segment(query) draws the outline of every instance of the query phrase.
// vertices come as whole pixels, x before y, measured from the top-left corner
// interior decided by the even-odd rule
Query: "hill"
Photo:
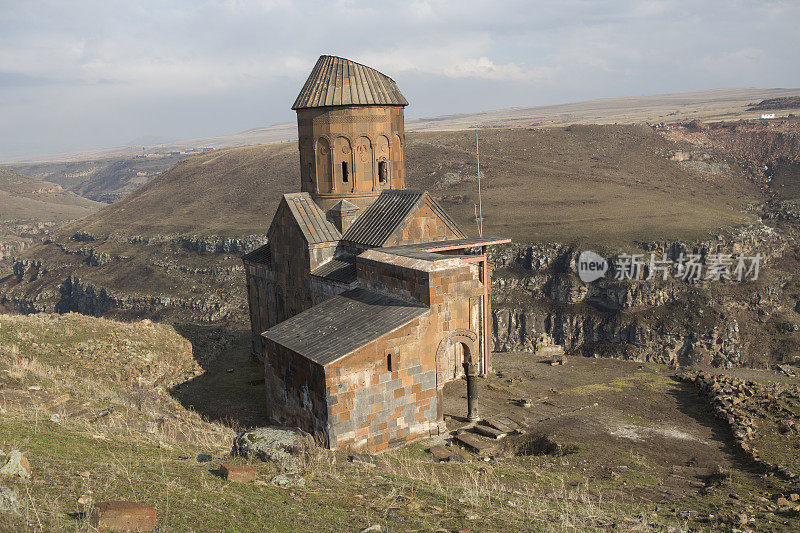
[[[125,196],[179,161],[185,158],[189,155],[173,154],[152,155],[148,157],[135,157],[131,156],[117,159],[106,159],[82,161],[44,162],[23,165],[14,165],[17,171],[33,178],[46,180],[55,183],[81,196],[99,202],[109,203]]]
[[[694,120],[725,120],[759,118],[759,112],[751,107],[753,100],[778,101],[799,97],[800,89],[717,89],[684,93],[620,97],[545,106],[523,107],[428,118],[413,117],[413,107],[406,118],[406,131],[445,131],[464,130],[478,126],[484,129],[515,127],[555,127],[576,124],[592,124],[671,123]],[[227,135],[147,146],[139,146],[35,158],[13,162],[15,169],[29,176],[57,183],[78,194],[97,201],[111,202],[123,197],[197,150],[212,147],[218,149],[272,143],[296,139],[297,131],[294,122],[286,122]]]
[[[9,168],[0,167],[0,221],[53,222],[60,222],[85,216],[98,208],[99,204],[64,189],[59,185],[26,176]]]
[[[415,117],[413,107],[408,108],[405,126],[407,131],[453,131],[479,126],[483,128],[506,127],[561,126],[573,124],[615,124],[673,122],[694,120],[729,120],[759,118],[759,112],[748,107],[755,101],[776,98],[800,96],[800,88],[725,88],[687,92],[649,95],[634,95],[558,104],[511,108],[433,117]],[[172,152],[203,147],[226,148],[297,140],[296,122],[289,121],[230,134],[147,146],[132,146],[67,154],[47,155],[9,160],[8,164],[21,165],[39,163],[77,162],[125,159],[141,154],[144,147],[148,153],[166,155]]]
[[[99,204],[63,189],[59,185],[26,176],[6,167],[0,167],[0,269],[9,269],[12,256],[19,254],[23,249],[40,240],[47,232],[58,224],[82,217],[98,209]]]
[[[509,234],[520,242],[575,242],[588,237],[614,244],[666,238],[697,239],[724,227],[747,221],[739,209],[758,196],[758,190],[744,182],[732,167],[711,175],[684,167],[669,157],[676,151],[691,145],[673,144],[648,127],[606,125],[545,129],[512,129],[483,131],[481,137],[484,212],[487,233]],[[295,142],[214,151],[182,161],[129,196],[69,228],[103,236],[111,234],[137,235],[192,234],[236,239],[265,232],[282,193],[296,191],[299,181],[299,162]],[[470,132],[432,132],[407,134],[407,187],[430,190],[469,232],[475,227],[473,205],[477,200],[474,134]],[[694,217],[679,216],[692,208],[698,212]],[[591,229],[581,225],[593,220]]]

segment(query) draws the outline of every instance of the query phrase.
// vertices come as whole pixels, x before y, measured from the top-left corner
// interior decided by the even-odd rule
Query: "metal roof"
[[[311,275],[342,283],[349,284],[357,279],[355,260],[355,256],[349,255],[345,255],[333,259],[310,272]]]
[[[337,241],[341,239],[341,234],[338,230],[331,222],[327,220],[324,213],[313,200],[307,192],[283,194],[283,199],[292,214],[296,220],[307,242],[311,244]]]
[[[271,328],[263,333],[264,337],[293,351],[323,366],[332,363],[374,340],[406,324],[429,311],[428,307],[364,289],[357,288],[328,299],[313,307]]]
[[[432,209],[458,237],[466,237],[463,233],[442,208],[430,196],[427,191],[404,189],[383,191],[379,196],[352,224],[341,238],[346,241],[372,247],[378,247],[383,246],[392,234],[403,224],[410,214],[417,210],[423,203],[427,203]]]
[[[374,69],[341,57],[321,55],[291,108],[294,110],[319,107],[354,105],[380,105],[405,106],[409,104],[400,92],[394,80]]]

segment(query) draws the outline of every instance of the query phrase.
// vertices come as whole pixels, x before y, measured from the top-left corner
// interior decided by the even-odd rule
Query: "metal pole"
[[[478,187],[479,213],[479,236],[482,237],[483,235],[483,224],[482,209],[481,186],[480,163],[479,153],[478,134],[477,126],[476,129],[476,146],[477,168]]]

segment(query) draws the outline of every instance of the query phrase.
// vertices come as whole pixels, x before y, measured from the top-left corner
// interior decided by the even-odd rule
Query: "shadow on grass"
[[[722,448],[732,465],[739,470],[755,474],[761,473],[762,469],[745,455],[736,445],[730,428],[725,422],[716,418],[710,404],[692,384],[683,381],[676,376],[672,376],[673,386],[669,388],[668,394],[675,399],[679,410],[695,419],[698,423],[709,428],[715,441],[722,443]]]
[[[169,393],[185,407],[196,411],[209,420],[227,425],[237,430],[267,425],[265,406],[266,397],[262,364],[250,358],[250,330],[229,329],[219,326],[205,326],[182,324],[174,324],[175,330],[191,342],[195,359],[203,369],[203,373],[172,388]]]

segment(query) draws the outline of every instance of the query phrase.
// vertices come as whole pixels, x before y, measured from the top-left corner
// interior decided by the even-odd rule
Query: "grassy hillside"
[[[508,236],[521,243],[540,242],[583,243],[599,247],[625,246],[634,241],[703,239],[719,229],[753,220],[741,213],[742,205],[758,197],[756,188],[744,182],[740,171],[723,162],[715,173],[685,167],[670,157],[684,145],[669,142],[646,126],[576,126],[561,128],[481,131],[480,136],[484,229],[487,233]],[[474,132],[451,132],[417,134],[409,139],[407,162],[410,185],[430,189],[462,226],[471,232],[475,231],[474,206],[477,202]]]
[[[569,242],[583,240],[623,243],[633,240],[702,238],[722,227],[748,220],[739,212],[743,204],[757,197],[757,188],[748,186],[732,168],[715,176],[694,171],[668,159],[670,154],[683,145],[670,143],[645,126],[574,126],[566,128],[539,130],[514,129],[481,131],[481,144],[486,232],[508,235],[522,242]],[[73,226],[92,234],[122,233],[126,235],[181,233],[235,237],[265,233],[281,194],[299,189],[298,151],[294,142],[221,150],[184,160],[131,195]],[[470,233],[474,231],[473,206],[477,201],[474,136],[471,132],[408,134],[407,159],[408,187],[429,189]]]
[[[56,184],[25,176],[7,167],[0,167],[0,221],[16,221],[59,222],[83,217],[96,210],[101,205],[96,202],[89,200],[69,191]]]
[[[246,343],[205,360],[173,327],[145,322],[125,323],[72,315],[0,316],[1,451],[20,450],[31,464],[31,479],[3,476],[0,483],[18,494],[20,514],[0,513],[1,531],[94,531],[85,518],[94,503],[117,499],[138,501],[158,508],[157,531],[253,531],[267,528],[271,531],[359,531],[378,524],[382,531],[651,531],[728,529],[741,526],[778,531],[796,531],[799,515],[774,505],[775,495],[795,492],[791,484],[751,466],[733,446],[728,430],[691,386],[681,384],[665,366],[579,358],[562,367],[552,367],[528,354],[505,354],[494,359],[498,372],[479,382],[483,415],[515,417],[526,433],[505,438],[487,453],[488,462],[458,446],[447,447],[462,456],[466,462],[434,463],[426,449],[442,441],[427,439],[377,455],[375,467],[365,468],[349,462],[347,451],[308,450],[299,458],[305,487],[281,488],[270,482],[281,471],[278,464],[229,456],[238,420],[236,409],[263,410],[263,368],[248,361]],[[443,391],[445,420],[449,428],[457,427],[463,408],[463,381],[450,382]],[[230,484],[216,474],[221,462],[255,465],[258,475],[254,482]],[[508,395],[534,398],[532,408],[510,405]],[[194,408],[187,408],[176,401],[185,389],[193,390]],[[205,415],[231,414],[225,422],[208,422]],[[775,379],[771,372],[747,379]],[[210,462],[198,461],[199,454],[210,455]],[[193,358],[204,359],[202,370]]]

